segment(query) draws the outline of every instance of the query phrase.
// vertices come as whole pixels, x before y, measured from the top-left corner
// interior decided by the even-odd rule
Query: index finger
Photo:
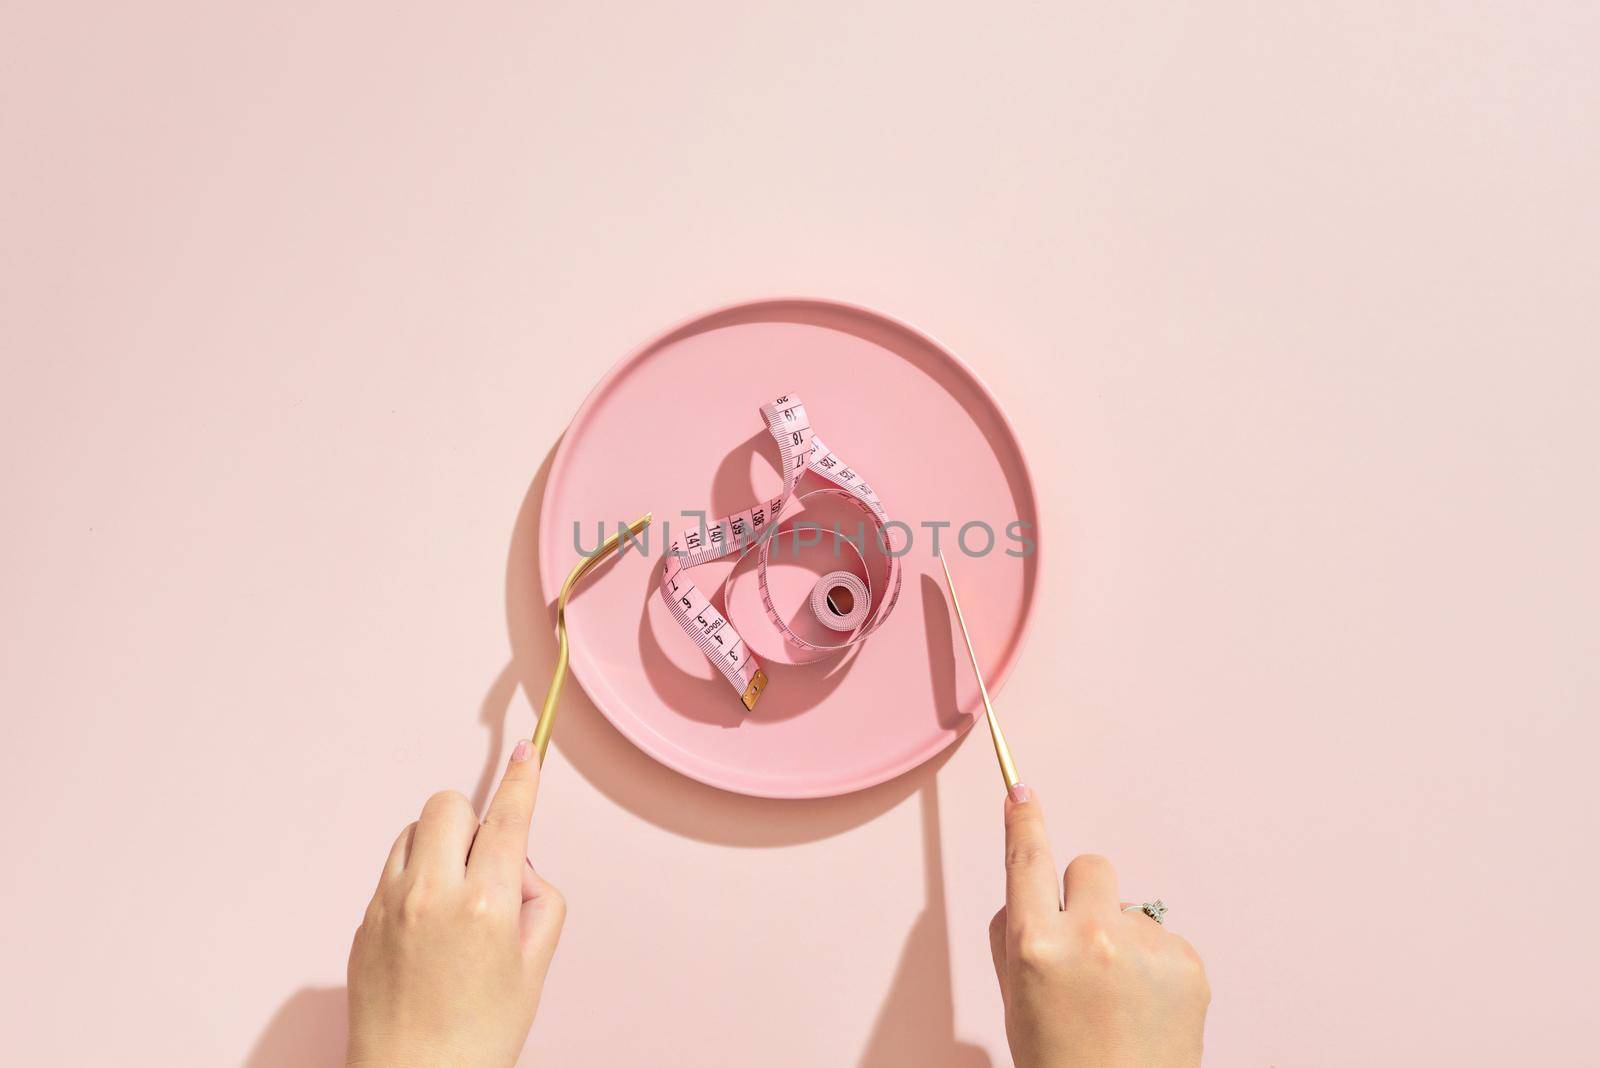
[[[1020,921],[1043,918],[1058,913],[1061,907],[1054,862],[1044,823],[1042,808],[1028,787],[1018,784],[1008,796],[1005,807],[1007,907],[1008,926],[1013,927]]]
[[[539,783],[539,764],[532,757],[532,744],[526,739],[517,742],[503,777],[474,840],[467,864],[469,872],[478,872],[511,885],[520,885],[527,857],[527,841]]]

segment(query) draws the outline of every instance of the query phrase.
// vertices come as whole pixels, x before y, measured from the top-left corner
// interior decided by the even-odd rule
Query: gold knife
[[[1020,782],[1019,775],[987,690],[975,650],[961,611],[950,571],[942,553],[936,552],[942,567],[954,614],[963,636],[985,709],[986,717],[1003,779],[1008,792]]]

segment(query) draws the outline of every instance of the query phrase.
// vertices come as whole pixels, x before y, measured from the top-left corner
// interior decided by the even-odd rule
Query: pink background
[[[542,473],[565,422],[605,367],[664,326],[711,304],[771,293],[821,293],[887,309],[944,339],[990,383],[1030,451],[1050,540],[1036,627],[1002,702],[1020,758],[1049,808],[1057,853],[1108,852],[1130,897],[1164,895],[1212,973],[1211,1063],[1233,1065],[1588,1063],[1591,1049],[1600,504],[1600,300],[1600,12],[1591,4],[927,4],[8,4],[0,14],[0,405],[0,703],[8,730],[0,761],[0,1035],[14,1064],[323,1065],[340,1061],[344,954],[388,841],[434,788],[483,794],[549,660],[507,578],[526,565]],[[698,787],[639,756],[574,692],[557,731],[531,851],[573,906],[528,1065],[982,1066],[1007,1064],[984,927],[1001,894],[994,757],[975,735],[943,762],[857,796],[810,804],[748,801]]]

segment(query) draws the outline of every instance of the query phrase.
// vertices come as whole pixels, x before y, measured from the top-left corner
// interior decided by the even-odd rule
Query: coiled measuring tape
[[[768,616],[786,640],[803,649],[827,652],[853,646],[874,632],[891,614],[901,589],[900,551],[879,498],[863,476],[830,451],[814,433],[804,405],[797,396],[785,395],[759,409],[778,448],[784,482],[782,494],[678,536],[672,542],[662,561],[660,593],[680,624],[732,686],[747,710],[753,710],[768,681],[756,656],[724,614],[691,581],[685,572],[712,560],[758,552],[757,572],[763,606]],[[888,562],[883,591],[874,591],[862,544],[837,530],[827,531],[855,554],[865,578],[849,570],[835,570],[823,576],[813,587],[808,603],[820,624],[845,636],[833,643],[804,638],[795,632],[774,605],[767,576],[771,546],[793,506],[822,495],[840,496],[862,512]],[[808,469],[831,485],[796,496],[795,489]],[[732,575],[724,583],[723,604]]]

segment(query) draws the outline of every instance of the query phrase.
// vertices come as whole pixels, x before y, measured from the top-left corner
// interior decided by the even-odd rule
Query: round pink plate
[[[970,726],[983,711],[932,549],[935,533],[951,567],[992,693],[1015,664],[1036,596],[1039,533],[1034,488],[1019,444],[995,400],[970,370],[939,343],[903,323],[864,308],[819,299],[775,299],[731,306],[698,317],[649,342],[613,368],[586,399],[559,445],[544,492],[539,531],[541,587],[552,599],[571,567],[619,524],[653,510],[647,555],[630,550],[591,577],[567,607],[572,673],[603,714],[633,743],[665,765],[706,784],[749,795],[788,798],[830,797],[882,783],[937,755]],[[826,445],[867,476],[891,517],[912,528],[900,601],[886,625],[850,651],[805,664],[757,641],[763,629],[747,559],[732,584],[730,616],[764,656],[769,683],[754,712],[748,712],[663,605],[657,587],[664,523],[676,531],[697,526],[697,510],[718,518],[780,491],[775,449],[758,414],[759,406],[784,393],[798,394]],[[810,580],[801,558],[772,570],[775,599],[784,611],[799,604]],[[716,561],[691,573],[701,590],[716,591],[732,564]],[[801,491],[821,484],[807,474]]]

